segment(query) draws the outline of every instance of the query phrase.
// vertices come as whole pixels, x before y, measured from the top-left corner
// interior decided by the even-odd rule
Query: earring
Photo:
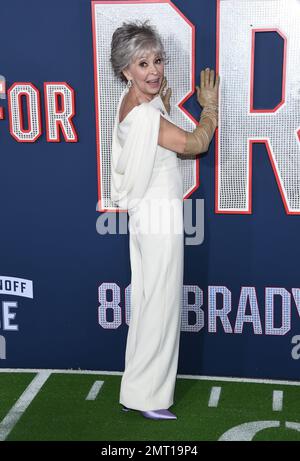
[[[131,87],[132,87],[132,82],[133,81],[129,80],[127,81],[127,85],[126,85],[128,89]]]

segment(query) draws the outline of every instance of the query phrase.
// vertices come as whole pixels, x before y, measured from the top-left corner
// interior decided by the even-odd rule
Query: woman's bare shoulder
[[[126,94],[123,99],[121,105],[119,112],[119,123],[121,123],[134,108],[139,106],[139,103],[132,101],[128,96],[128,94]]]

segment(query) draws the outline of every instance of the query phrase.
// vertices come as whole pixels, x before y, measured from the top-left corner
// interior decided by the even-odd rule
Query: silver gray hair
[[[122,25],[115,30],[112,36],[110,61],[115,75],[123,81],[128,82],[122,71],[132,62],[139,57],[146,51],[152,51],[159,54],[166,63],[166,55],[161,38],[155,27],[150,25],[148,20],[144,21],[136,20],[138,21],[127,22],[123,22]]]

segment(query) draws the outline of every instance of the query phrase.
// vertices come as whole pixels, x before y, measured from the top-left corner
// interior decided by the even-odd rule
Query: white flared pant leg
[[[125,368],[122,378],[120,392],[120,403],[130,408],[144,411],[168,408],[173,404],[179,352],[183,280],[183,251],[182,181],[180,172],[175,171],[161,172],[157,180],[148,191],[145,200],[130,216],[130,239],[131,281],[131,302],[130,321],[127,338],[125,358]],[[177,202],[168,200],[162,205],[161,210],[166,222],[171,219],[172,223],[170,232],[141,232],[141,224],[149,210],[149,201],[161,197],[169,199],[178,198]],[[176,229],[181,228],[181,233],[174,233],[174,220],[176,220]],[[151,220],[158,218],[158,214],[152,210]]]

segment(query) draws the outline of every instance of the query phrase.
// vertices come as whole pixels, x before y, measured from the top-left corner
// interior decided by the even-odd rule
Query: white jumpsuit
[[[111,197],[120,207],[128,210],[130,237],[129,241],[131,272],[131,290],[130,317],[125,356],[125,369],[122,377],[119,402],[129,408],[143,411],[169,408],[173,403],[178,362],[181,316],[183,277],[184,236],[183,231],[183,183],[179,165],[180,160],[175,153],[158,145],[158,133],[161,114],[170,121],[160,96],[156,96],[152,101],[138,105],[119,124],[119,110],[127,88],[122,93],[118,105],[113,134],[111,172]]]

